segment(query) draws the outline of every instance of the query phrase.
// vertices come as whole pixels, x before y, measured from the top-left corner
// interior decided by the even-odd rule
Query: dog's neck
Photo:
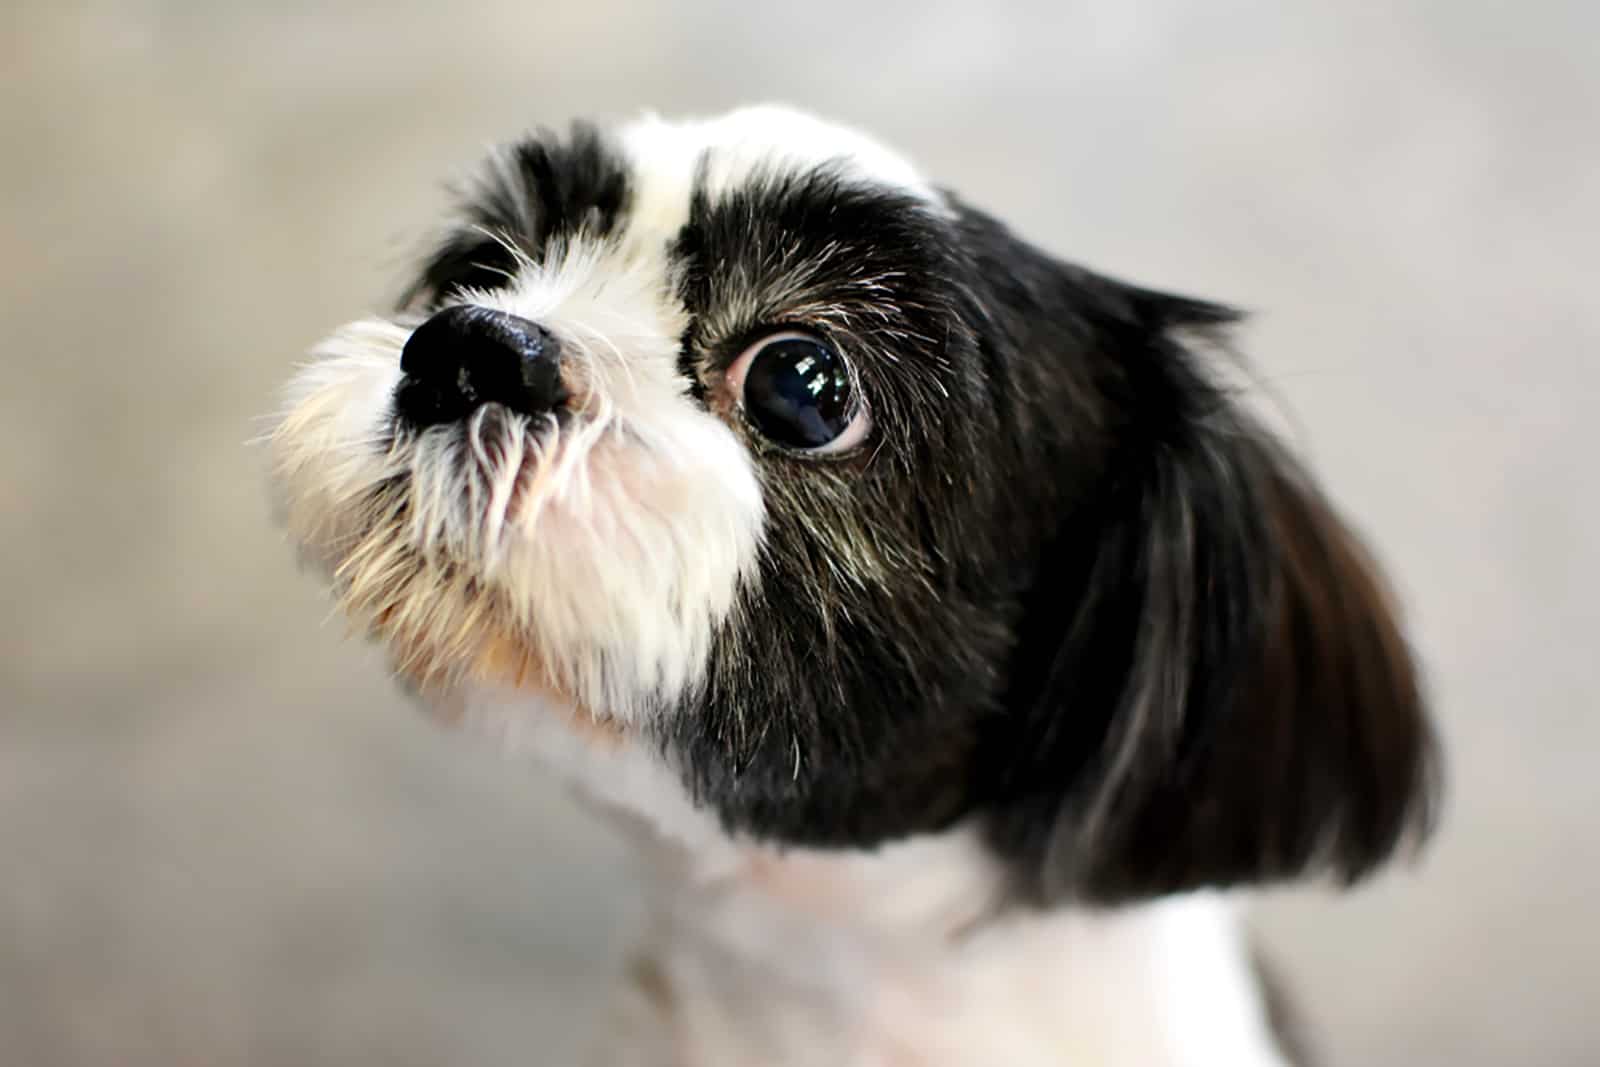
[[[1110,912],[1068,908],[1045,912],[1005,906],[1002,879],[971,832],[957,831],[864,853],[736,847],[706,863],[675,850],[648,939],[635,958],[625,999],[626,1026],[640,1063],[698,1066],[817,1064],[935,1067],[992,1063],[1029,1067],[1209,1065],[1282,1066],[1253,969],[1229,902],[1213,895],[1194,895]]]
[[[637,949],[600,1064],[645,1067],[785,1067],[826,1063],[849,1067],[961,1067],[992,1063],[1016,1067],[1282,1067],[1248,952],[1228,900],[1196,894],[1113,911],[1070,907],[1031,911],[1007,901],[1005,875],[971,827],[899,842],[871,851],[784,850],[728,836],[712,816],[691,803],[678,778],[653,751],[623,736],[595,737],[557,709],[531,712],[527,692],[480,691],[447,710],[549,764],[620,822],[659,863],[661,888],[647,938]]]

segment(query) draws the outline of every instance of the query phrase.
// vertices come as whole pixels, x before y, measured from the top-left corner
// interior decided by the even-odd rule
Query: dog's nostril
[[[403,348],[400,364],[404,376],[394,396],[399,417],[419,428],[461,419],[485,403],[496,403],[529,416],[550,411],[566,399],[560,378],[559,341],[540,325],[517,316],[477,306],[458,306],[439,312],[418,326]]]

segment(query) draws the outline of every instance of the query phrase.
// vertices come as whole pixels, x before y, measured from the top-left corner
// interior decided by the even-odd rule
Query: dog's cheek
[[[408,332],[383,320],[366,320],[343,327],[312,350],[312,360],[295,375],[287,388],[282,413],[268,438],[274,504],[281,520],[302,551],[314,562],[327,568],[337,564],[336,551],[371,517],[362,510],[375,488],[396,472],[382,442],[394,387],[399,378],[398,357]]]

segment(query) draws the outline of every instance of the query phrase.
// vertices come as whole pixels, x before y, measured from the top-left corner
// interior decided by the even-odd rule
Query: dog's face
[[[1299,468],[1216,385],[1191,341],[1230,320],[1224,308],[1129,287],[1050,259],[863,136],[779,109],[756,109],[701,123],[638,122],[614,132],[529,137],[493,155],[395,314],[338,330],[295,380],[273,449],[288,529],[328,575],[345,611],[388,646],[399,674],[446,714],[491,694],[503,717],[555,722],[581,746],[638,752],[729,832],[783,844],[854,847],[974,823],[1025,890],[1112,898],[1292,874],[1322,862],[1353,877],[1387,854],[1423,809],[1429,739],[1410,659],[1372,565]]]

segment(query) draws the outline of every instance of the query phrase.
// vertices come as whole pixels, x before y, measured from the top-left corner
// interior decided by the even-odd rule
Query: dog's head
[[[615,131],[531,136],[492,155],[395,314],[353,323],[327,339],[295,381],[273,445],[276,476],[289,530],[328,575],[344,610],[387,645],[400,674],[444,713],[491,706],[502,730],[561,731],[569,760],[623,747],[681,795],[669,804],[712,815],[722,832],[780,844],[860,848],[961,823],[981,827],[990,852],[1033,894],[1117,898],[1326,870],[1354,878],[1383,858],[1425,817],[1431,743],[1411,658],[1375,566],[1303,471],[1213,376],[1204,342],[1232,319],[1226,308],[1126,285],[1052,259],[860,134],[772,108],[702,122],[639,121]],[[627,807],[656,805],[602,774],[588,784]]]

